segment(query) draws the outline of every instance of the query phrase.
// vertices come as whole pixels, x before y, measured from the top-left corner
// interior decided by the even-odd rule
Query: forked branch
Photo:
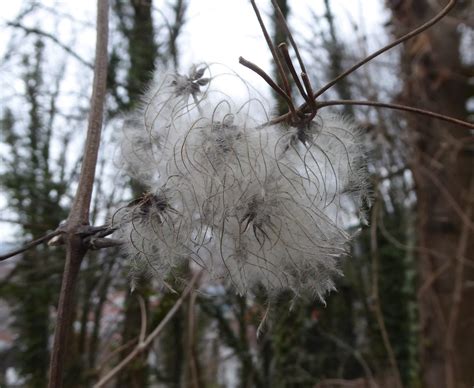
[[[303,124],[314,117],[318,109],[330,106],[345,105],[367,106],[397,110],[418,114],[469,128],[474,129],[474,124],[442,114],[419,108],[403,105],[373,101],[353,100],[335,100],[319,102],[317,98],[338,82],[368,62],[389,50],[421,33],[441,20],[456,4],[456,0],[450,0],[446,6],[435,16],[424,24],[371,54],[348,69],[314,93],[296,44],[276,0],[271,0],[276,11],[279,23],[283,26],[295,51],[300,66],[302,70],[301,77],[303,84],[302,86],[295,68],[291,60],[286,44],[280,44],[279,48],[281,55],[284,60],[301,95],[305,99],[305,103],[298,107],[295,112],[294,104],[286,86],[287,79],[285,75],[281,77],[284,83],[285,91],[260,68],[254,64],[241,58],[240,63],[258,74],[280,95],[288,102],[290,113],[277,117],[262,125],[266,125],[286,122],[296,126]],[[283,73],[280,60],[275,50],[274,45],[269,36],[254,0],[250,0],[252,4],[268,46],[277,65],[279,73]]]
[[[406,34],[361,60],[319,89],[312,97],[316,99],[338,82],[362,66],[384,53],[404,42],[414,37],[432,26],[442,19],[456,4],[456,0],[450,0],[446,6],[435,16],[431,19],[419,27]],[[300,107],[304,109],[304,106]]]

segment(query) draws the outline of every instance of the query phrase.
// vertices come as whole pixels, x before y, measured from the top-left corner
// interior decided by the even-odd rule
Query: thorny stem
[[[97,33],[94,77],[84,159],[82,165],[78,188],[66,225],[61,230],[64,234],[67,252],[58,307],[56,325],[49,372],[49,388],[61,388],[65,361],[67,354],[67,343],[74,305],[74,297],[77,280],[82,260],[87,250],[82,238],[78,233],[81,227],[89,223],[89,210],[94,180],[103,119],[103,112],[106,90],[107,67],[108,17],[109,7],[108,0],[97,0]]]

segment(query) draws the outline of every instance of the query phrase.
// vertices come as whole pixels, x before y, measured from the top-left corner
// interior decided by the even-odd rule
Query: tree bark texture
[[[409,142],[408,155],[416,186],[418,212],[417,229],[420,269],[420,287],[419,298],[422,386],[429,388],[441,387],[454,388],[471,387],[474,382],[474,335],[474,286],[474,271],[473,218],[472,214],[474,150],[467,140],[471,135],[469,129],[425,118],[407,116],[407,132],[403,134]],[[467,2],[459,1],[453,11],[438,24],[404,44],[401,54],[402,91],[398,99],[403,103],[425,108],[464,120],[468,119],[467,100],[474,95],[473,86],[468,84],[468,78],[474,69],[462,63],[461,40],[461,20],[472,7]],[[419,25],[438,11],[431,1],[425,0],[391,0],[387,2],[393,14],[392,24],[396,35],[403,34]]]

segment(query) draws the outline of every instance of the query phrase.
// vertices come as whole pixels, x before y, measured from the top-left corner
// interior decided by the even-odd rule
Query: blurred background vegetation
[[[242,297],[221,286],[190,297],[150,348],[121,371],[109,387],[321,387],[448,387],[471,387],[474,382],[474,315],[473,194],[474,138],[471,130],[426,118],[380,109],[344,106],[339,113],[352,116],[366,133],[374,202],[370,206],[369,225],[351,225],[359,232],[353,242],[352,257],[343,262],[344,277],[338,280],[338,291],[328,295],[325,305],[318,301],[290,301],[284,294],[272,308],[260,335],[256,333],[267,308],[264,293]],[[54,230],[67,216],[81,160],[82,137],[86,122],[92,58],[83,58],[61,35],[46,31],[34,15],[47,15],[49,20],[69,20],[78,33],[71,40],[81,40],[81,31],[92,28],[88,23],[38,1],[25,1],[19,14],[2,27],[8,39],[4,57],[0,59],[2,82],[0,137],[0,186],[5,205],[0,211],[1,224],[13,230],[14,238],[0,239],[3,251]],[[112,14],[106,126],[93,203],[92,224],[101,224],[129,200],[140,195],[145,188],[117,173],[112,157],[123,115],[135,108],[157,65],[180,67],[184,48],[179,39],[186,24],[190,0],[172,0],[155,4],[152,0],[111,0]],[[470,1],[459,1],[454,11],[439,24],[336,84],[324,98],[382,100],[421,107],[470,121],[474,118],[474,7]],[[131,293],[126,260],[117,249],[89,252],[82,266],[66,373],[65,387],[90,387],[134,348],[140,335],[141,319],[140,297],[144,303],[148,328],[156,327],[179,296],[156,288],[150,278],[139,279],[139,287]],[[50,345],[64,259],[63,249],[40,246],[0,265],[0,387],[46,387]],[[368,53],[366,29],[354,22],[352,40],[338,33],[338,19],[332,9],[336,0],[321,1],[324,12],[312,15],[311,28],[302,35],[290,0],[277,1],[289,20],[315,85],[322,85]],[[386,0],[386,39],[397,38],[434,15],[442,4],[427,0]],[[65,83],[66,70],[73,66],[86,82],[72,86]],[[269,12],[273,36],[278,43],[288,38]],[[168,279],[176,290],[185,287],[180,281]],[[19,92],[12,98],[7,92],[9,83]],[[189,276],[190,268],[182,268],[183,277]],[[281,112],[286,110],[281,101],[276,101]]]

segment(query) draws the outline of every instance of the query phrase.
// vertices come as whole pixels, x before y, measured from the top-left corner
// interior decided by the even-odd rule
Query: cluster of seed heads
[[[288,289],[296,296],[309,293],[320,298],[329,290],[334,288],[333,277],[340,273],[339,262],[347,252],[350,235],[345,231],[343,222],[349,208],[358,208],[366,193],[366,175],[363,165],[363,153],[358,132],[352,123],[336,115],[316,115],[312,121],[296,128],[284,124],[261,125],[267,116],[259,99],[251,98],[240,106],[226,93],[213,86],[214,79],[208,66],[194,66],[188,75],[159,72],[144,96],[141,108],[126,120],[122,141],[121,158],[125,171],[148,188],[148,192],[119,212],[127,253],[137,270],[145,268],[162,281],[184,262],[190,261],[206,270],[212,277],[231,284],[241,295],[257,287],[264,287],[271,296]]]

